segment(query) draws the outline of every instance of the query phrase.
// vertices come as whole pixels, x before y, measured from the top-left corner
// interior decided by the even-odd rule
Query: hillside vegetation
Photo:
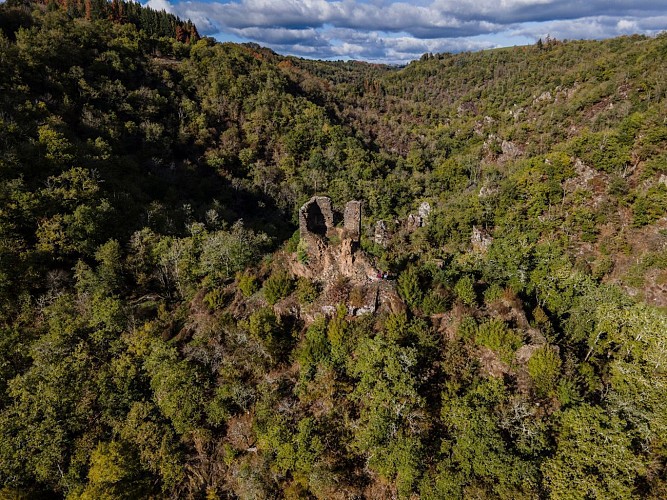
[[[193,24],[125,2],[8,2],[0,5],[0,498],[559,498],[666,498],[667,484],[667,37],[626,37],[603,41],[555,41],[476,53],[427,55],[401,69],[353,62],[323,62],[284,57],[255,45],[221,44],[198,36]],[[297,229],[298,209],[314,195],[329,195],[338,210],[350,199],[364,200],[360,253],[390,278],[380,283],[398,299],[374,313],[355,315],[368,289],[355,281],[307,278],[294,271],[312,266]],[[425,201],[431,209],[421,224],[409,223]],[[331,235],[326,243],[342,256],[343,241]],[[383,220],[388,241],[377,240],[373,230]]]

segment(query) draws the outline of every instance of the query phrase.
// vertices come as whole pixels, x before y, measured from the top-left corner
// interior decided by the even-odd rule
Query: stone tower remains
[[[309,234],[313,234],[324,237],[330,229],[334,228],[334,216],[330,197],[320,196],[314,196],[305,204],[299,209],[299,225],[301,239],[306,238]]]
[[[354,200],[349,202],[345,205],[344,216],[344,227],[348,235],[353,241],[357,243],[360,241],[361,232],[362,202]]]

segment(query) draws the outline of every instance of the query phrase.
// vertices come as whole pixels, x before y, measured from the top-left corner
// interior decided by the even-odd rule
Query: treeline
[[[156,32],[130,19],[150,11],[135,4],[95,4],[110,10],[87,20],[85,5],[30,10],[9,1],[0,10],[0,496],[46,498],[663,498],[667,496],[666,252],[667,170],[666,85],[667,37],[629,37],[599,42],[555,42],[479,53],[429,55],[401,69],[357,63],[325,63],[282,57],[262,47],[177,39],[169,17],[155,12]],[[308,263],[294,230],[298,208],[314,194],[329,194],[338,208],[351,199],[364,199],[363,252],[397,281],[382,283],[398,292],[392,313],[350,317],[350,307],[360,307],[368,290],[357,282],[306,280],[290,273],[294,262]],[[417,228],[402,223],[425,200],[432,208],[426,224]],[[392,237],[385,248],[375,242],[372,228],[382,219]]]
[[[157,11],[132,0],[128,1],[122,0],[39,0],[38,4],[42,4],[48,9],[61,9],[71,17],[82,17],[88,20],[108,19],[118,23],[131,23],[139,29],[145,31],[149,36],[174,38],[180,42],[185,43],[196,42],[200,37],[196,27],[190,20],[183,21],[178,17],[164,11]],[[18,6],[26,3],[22,0],[9,0],[8,5]]]

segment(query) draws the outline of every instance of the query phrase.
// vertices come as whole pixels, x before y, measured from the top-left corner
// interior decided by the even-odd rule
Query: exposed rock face
[[[533,102],[534,103],[545,101],[552,101],[553,99],[552,95],[550,91],[545,91],[539,96],[534,99]]]
[[[408,232],[412,232],[418,228],[426,226],[431,212],[431,205],[427,202],[422,202],[419,207],[417,214],[409,214],[407,218],[406,224]]]
[[[398,314],[406,311],[406,307],[396,290],[395,283],[384,280],[378,280],[362,285],[357,285],[348,289],[348,293],[342,298],[335,284],[326,288],[320,298],[308,307],[300,311],[299,315],[307,324],[312,322],[319,316],[323,315],[329,317],[337,314],[338,304],[345,304],[347,316],[362,316],[368,314],[383,313]]]
[[[478,196],[480,199],[489,197],[494,195],[498,193],[500,189],[496,186],[492,186],[484,185],[480,190]]]
[[[374,243],[385,248],[386,248],[389,243],[389,233],[386,224],[384,220],[380,220],[375,223],[374,239]]]
[[[407,307],[399,295],[394,284],[385,280],[377,283],[378,291],[377,303],[378,303],[378,312],[388,312],[394,314],[398,314],[406,311]]]
[[[335,228],[330,232],[331,237],[337,236],[335,243],[310,234],[301,240],[306,242],[306,252],[308,257],[306,262],[293,262],[292,269],[294,274],[325,283],[331,283],[341,277],[349,279],[351,283],[366,283],[376,278],[377,271],[368,258],[349,237],[346,237],[343,229]]]
[[[406,223],[408,232],[414,232],[417,228],[422,227],[422,220],[420,216],[415,214],[409,214]]]
[[[361,229],[362,207],[362,201],[350,201],[345,205],[344,216],[344,227],[348,235],[353,241],[358,243],[360,241]]]
[[[485,231],[473,226],[471,238],[471,243],[474,249],[482,252],[486,251],[493,241],[493,238]]]
[[[430,215],[431,211],[431,207],[429,203],[425,201],[420,204],[418,211],[418,213],[422,220],[422,225],[426,225],[426,223]]]
[[[302,206],[299,212],[299,218],[300,234],[302,238],[310,234],[314,234],[320,236],[326,236],[328,231],[334,227],[334,218],[331,200],[329,197],[319,196],[315,196]]]
[[[516,158],[522,154],[521,149],[517,145],[510,141],[503,140],[501,144],[502,153],[504,158],[508,160],[512,160]]]
[[[348,314],[358,316],[375,313],[378,306],[379,282],[354,289],[358,293],[353,297],[351,293],[348,302]]]

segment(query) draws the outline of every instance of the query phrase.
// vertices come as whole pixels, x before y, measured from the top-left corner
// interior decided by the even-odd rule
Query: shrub
[[[476,294],[474,289],[473,280],[469,276],[465,276],[456,283],[454,290],[457,298],[465,305],[472,306],[476,304]]]
[[[296,246],[296,252],[298,261],[303,264],[307,264],[309,260],[309,259],[307,251],[307,247],[304,241],[300,240]]]
[[[278,329],[278,319],[271,308],[265,307],[252,313],[248,320],[248,330],[252,335],[261,340],[265,340],[271,337]]]
[[[633,206],[633,225],[636,227],[641,227],[654,222],[665,215],[667,211],[667,188],[664,184],[659,184],[650,188],[645,195],[638,196]]]
[[[292,253],[297,251],[300,241],[301,243],[300,237],[300,233],[299,229],[297,229],[288,240],[285,248],[288,253]]]
[[[305,278],[299,278],[296,285],[296,295],[298,300],[300,304],[309,304],[313,302],[317,297],[319,293],[317,288],[314,283],[309,280]]]
[[[472,338],[476,335],[477,329],[477,324],[475,320],[472,316],[465,316],[461,321],[458,327],[457,332],[457,336],[465,340]]]
[[[507,328],[506,324],[501,320],[493,319],[480,325],[479,325],[475,339],[477,344],[483,346],[487,347],[498,354],[501,360],[506,363],[511,363],[514,353],[522,345],[522,339],[520,335],[513,331]]]
[[[556,388],[556,384],[560,371],[561,361],[556,351],[551,346],[545,345],[534,352],[527,364],[527,370],[534,384],[535,390],[537,395],[543,397],[553,394]]]
[[[204,301],[208,307],[212,310],[220,309],[223,307],[225,299],[225,294],[221,288],[215,288],[208,292],[204,297]]]
[[[291,333],[286,326],[270,307],[264,307],[254,312],[249,318],[247,324],[248,331],[263,345],[270,357],[272,364],[276,364],[284,360],[292,346],[293,340]]]
[[[422,310],[425,315],[440,314],[446,312],[450,304],[448,297],[443,295],[439,293],[435,290],[431,290],[426,296],[422,302]]]
[[[268,278],[265,282],[263,288],[264,294],[267,301],[270,305],[273,305],[281,299],[288,296],[293,291],[293,281],[285,271],[279,271]]]
[[[492,303],[497,301],[503,297],[504,291],[502,287],[498,284],[494,283],[484,291],[484,301],[486,305],[490,305]]]
[[[239,289],[245,297],[249,297],[259,290],[259,284],[256,277],[252,274],[248,272],[243,273],[238,273],[237,276],[238,287]]]

